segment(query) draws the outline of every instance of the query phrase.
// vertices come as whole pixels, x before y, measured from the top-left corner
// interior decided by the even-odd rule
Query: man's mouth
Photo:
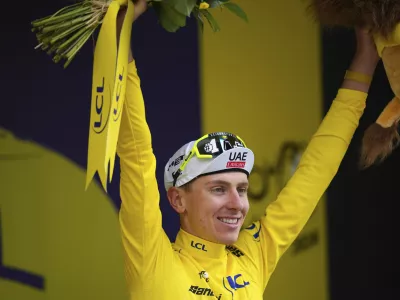
[[[217,219],[224,223],[229,224],[235,225],[238,224],[238,223],[240,219],[241,218],[228,218],[224,217],[222,218],[223,217]]]

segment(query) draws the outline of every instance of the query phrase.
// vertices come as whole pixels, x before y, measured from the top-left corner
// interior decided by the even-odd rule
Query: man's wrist
[[[375,70],[379,61],[379,57],[365,53],[357,53],[354,57],[351,64],[349,68],[349,71],[351,71],[364,74],[372,77],[375,72]]]
[[[379,61],[379,57],[365,53],[357,53],[354,57],[352,62],[345,74],[343,83],[342,87],[363,92],[368,93],[373,76],[376,68]]]
[[[372,76],[367,74],[354,71],[350,70],[347,70],[344,77],[345,80],[350,80],[365,84],[370,85],[372,81]]]

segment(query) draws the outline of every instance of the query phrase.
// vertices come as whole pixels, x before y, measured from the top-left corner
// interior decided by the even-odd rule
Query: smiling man
[[[164,180],[171,206],[180,214],[181,227],[184,231],[212,242],[230,245],[237,240],[239,232],[249,209],[249,203],[247,199],[248,178],[254,163],[254,156],[252,151],[246,147],[242,140],[231,133],[221,132],[206,135],[196,141],[190,142],[179,149],[166,165]]]
[[[180,216],[181,225],[175,243],[171,243],[162,226],[162,217],[159,205],[159,192],[155,174],[156,162],[152,147],[151,135],[146,119],[144,102],[134,60],[130,52],[126,97],[117,148],[121,167],[120,192],[122,203],[120,213],[120,222],[125,253],[125,272],[131,299],[184,299],[189,300],[204,299],[261,300],[267,284],[279,260],[300,233],[337,171],[350,143],[364,110],[371,79],[379,59],[372,39],[367,31],[357,30],[357,51],[339,91],[322,123],[311,139],[293,176],[276,200],[267,207],[264,217],[243,230],[240,230],[249,208],[247,195],[248,179],[254,165],[254,155],[242,139],[232,133],[224,132],[210,133],[179,148],[166,164],[164,171],[164,185],[170,204]],[[140,0],[136,5],[136,18],[145,10],[147,2]]]

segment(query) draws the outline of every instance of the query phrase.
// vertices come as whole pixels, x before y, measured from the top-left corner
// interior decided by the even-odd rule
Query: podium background
[[[172,241],[179,227],[179,219],[167,202],[162,184],[163,165],[179,146],[209,131],[227,130],[237,133],[255,150],[257,168],[252,176],[251,207],[248,222],[260,217],[268,203],[274,200],[295,166],[304,144],[315,131],[335,96],[354,50],[354,36],[350,30],[321,31],[304,13],[305,1],[292,2],[289,10],[286,2],[237,0],[249,15],[250,23],[246,24],[228,12],[214,12],[222,31],[214,35],[207,27],[203,35],[199,34],[194,20],[189,21],[188,26],[173,34],[165,32],[157,23],[154,13],[150,10],[133,27],[132,45],[142,84],[149,125],[152,132],[161,197],[160,206],[163,213],[163,226]],[[93,45],[89,42],[66,70],[52,62],[44,52],[34,50],[36,39],[30,29],[30,21],[54,12],[69,2],[46,1],[21,3],[21,8],[4,3],[4,12],[14,19],[1,18],[2,43],[0,75],[2,91],[0,114],[0,299],[126,299],[117,215],[120,202],[118,194],[118,163],[107,196],[94,181],[88,191],[84,191],[89,119]],[[377,116],[392,96],[381,64],[375,76],[365,114],[339,171],[299,238],[282,259],[266,290],[265,299],[301,300],[350,299],[398,299],[399,289],[396,284],[398,257],[394,243],[397,235],[397,177],[395,172],[400,162],[400,154],[397,150],[383,165],[361,172],[357,168],[357,157],[363,131]]]

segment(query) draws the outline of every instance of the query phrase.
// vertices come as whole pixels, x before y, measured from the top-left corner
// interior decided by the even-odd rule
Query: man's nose
[[[238,191],[235,190],[230,193],[229,201],[227,206],[229,207],[227,208],[234,209],[240,211],[243,209],[243,200],[240,196],[238,192]]]

